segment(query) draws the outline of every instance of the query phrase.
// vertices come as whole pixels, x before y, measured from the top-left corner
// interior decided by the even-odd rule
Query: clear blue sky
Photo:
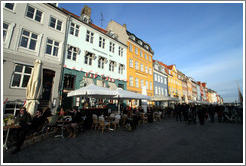
[[[154,51],[154,59],[158,60],[168,65],[175,64],[177,69],[198,81],[206,82],[208,88],[215,90],[218,94],[222,96],[225,102],[233,102],[238,99],[238,84],[243,93],[243,14],[243,3],[75,3],[60,3],[59,6],[64,8],[79,16],[84,5],[88,5],[92,9],[92,13],[91,17],[94,24],[101,26],[101,13],[103,14],[104,20],[102,28],[106,29],[107,24],[111,19],[121,24],[126,24],[128,30],[146,42],[149,43]]]

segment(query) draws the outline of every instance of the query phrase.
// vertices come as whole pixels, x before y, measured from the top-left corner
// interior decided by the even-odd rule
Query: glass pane
[[[22,86],[23,87],[27,87],[28,82],[30,77],[29,75],[24,75]]]
[[[58,48],[56,47],[54,47],[53,54],[55,56],[59,55],[58,54]]]
[[[74,35],[73,34],[74,32],[74,28],[72,26],[70,29],[70,34]]]
[[[30,32],[23,30],[23,35],[28,36],[29,36]]]
[[[59,46],[59,42],[55,42],[55,45],[58,46]]]
[[[53,40],[48,39],[47,41],[49,44],[53,44]]]
[[[68,50],[67,59],[71,59],[71,52],[69,51]]]
[[[27,17],[32,18],[33,18],[34,13],[35,9],[29,6],[28,5]]]
[[[36,40],[31,40],[30,44],[29,49],[35,50],[36,44]]]
[[[76,53],[73,53],[73,60],[76,61]]]
[[[25,73],[30,74],[31,74],[32,68],[27,66],[25,68]]]
[[[14,3],[7,3],[6,2],[5,7],[11,10],[13,10],[14,6]]]
[[[71,27],[74,27],[74,23],[71,23]]]
[[[50,23],[50,27],[56,28],[55,27],[56,19],[52,17],[51,18]]]
[[[37,39],[37,35],[32,33],[32,38]]]
[[[21,65],[16,65],[15,68],[15,72],[22,72],[23,68],[23,66]]]
[[[42,13],[41,11],[37,10],[35,20],[39,22],[41,21]]]
[[[8,29],[8,27],[9,25],[5,23],[3,23],[3,27],[4,29]]]
[[[75,32],[75,36],[79,37],[78,36],[79,30],[77,29]]]
[[[52,47],[49,45],[47,45],[46,50],[46,54],[51,54]]]
[[[21,74],[20,76],[20,74],[14,74],[12,82],[12,86],[17,87],[21,86],[20,85]]]
[[[21,44],[21,46],[27,48],[28,38],[24,37],[22,37]]]
[[[57,27],[56,29],[59,30],[61,30],[62,22],[58,20]]]

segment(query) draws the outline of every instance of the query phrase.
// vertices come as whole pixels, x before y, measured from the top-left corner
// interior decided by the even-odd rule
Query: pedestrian
[[[200,125],[204,125],[204,120],[206,112],[206,110],[204,106],[203,106],[199,108],[198,111],[198,116],[200,124]]]

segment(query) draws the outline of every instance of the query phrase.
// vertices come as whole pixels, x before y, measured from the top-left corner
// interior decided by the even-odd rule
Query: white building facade
[[[3,100],[7,100],[7,102],[19,101],[23,104],[26,99],[26,88],[35,60],[39,58],[42,62],[43,72],[43,91],[41,99],[39,100],[40,106],[44,107],[48,106],[55,111],[59,101],[59,88],[63,56],[65,35],[67,23],[67,15],[54,5],[50,4],[26,3],[3,3],[3,43]]]

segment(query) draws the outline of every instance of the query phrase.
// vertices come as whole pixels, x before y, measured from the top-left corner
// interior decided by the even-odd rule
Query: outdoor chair
[[[156,112],[153,113],[154,118],[154,122],[155,121],[159,120],[160,122],[161,118],[161,111],[160,113]]]
[[[98,118],[96,114],[93,114],[92,116],[93,122],[91,128],[94,128],[96,130],[99,124]]]
[[[110,129],[110,122],[106,122],[104,118],[103,117],[99,117],[99,126],[97,131],[101,129],[102,130],[102,134],[107,126],[108,129]]]
[[[145,116],[145,113],[141,113],[140,116],[142,124],[143,123],[147,123],[148,122],[148,118],[149,117]]]
[[[116,115],[115,118],[115,119],[112,123],[113,127],[114,125],[114,129],[115,131],[117,127],[120,128],[119,121],[120,123],[121,116],[120,115]]]
[[[52,116],[51,116],[47,118],[48,120],[48,124],[46,126],[46,134],[48,134],[48,133],[51,129],[54,130],[54,128],[56,132],[57,130],[57,124],[58,116],[56,115]]]

